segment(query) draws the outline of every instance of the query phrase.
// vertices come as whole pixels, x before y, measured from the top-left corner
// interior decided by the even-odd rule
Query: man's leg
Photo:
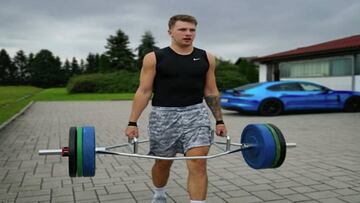
[[[206,200],[208,182],[207,171],[207,163],[206,159],[196,159],[194,160],[188,160],[186,161],[189,173],[188,176],[188,190],[190,197],[191,200]],[[186,152],[186,156],[205,156],[208,154],[209,150],[209,146],[204,146],[202,147],[195,147],[191,149]]]
[[[170,173],[170,169],[173,162],[174,161],[162,160],[155,160],[155,163],[152,169],[152,177],[153,183],[155,187],[160,188],[164,187],[167,183]]]
[[[154,190],[154,194],[153,198],[152,203],[166,203],[165,184],[166,186],[169,177],[171,165],[172,165],[172,161],[160,160],[156,160],[154,165],[152,169],[152,177],[153,183],[155,187]]]

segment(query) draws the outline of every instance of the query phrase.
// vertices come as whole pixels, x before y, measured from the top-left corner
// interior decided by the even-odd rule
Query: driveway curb
[[[2,130],[8,125],[16,119],[16,118],[25,113],[25,111],[31,107],[34,102],[35,101],[31,101],[30,103],[25,106],[22,110],[6,121],[2,124],[0,126],[0,131]]]

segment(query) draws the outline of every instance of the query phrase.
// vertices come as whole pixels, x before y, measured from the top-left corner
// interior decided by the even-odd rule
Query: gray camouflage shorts
[[[194,147],[205,146],[210,146],[213,142],[214,139],[209,118],[208,112],[203,103],[193,105],[184,107],[159,107],[153,106],[149,118],[149,123],[148,127],[150,143],[150,150],[149,154],[165,157],[172,157],[176,155],[176,153],[185,153],[190,149]]]

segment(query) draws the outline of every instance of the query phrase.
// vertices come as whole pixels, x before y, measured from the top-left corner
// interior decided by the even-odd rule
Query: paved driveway
[[[37,150],[47,148],[58,148],[68,145],[68,130],[70,126],[94,125],[96,129],[97,146],[111,145],[115,143],[124,143],[128,140],[123,135],[124,128],[127,123],[131,103],[127,101],[116,101],[112,102],[36,102],[21,116],[0,132],[0,202],[149,202],[152,196],[150,170],[153,160],[104,155],[97,155],[97,165],[96,176],[92,178],[68,178],[67,158],[57,156],[38,156]],[[224,110],[224,118],[234,142],[238,140],[242,130],[248,123],[257,123],[270,122],[278,126],[284,134],[288,142],[296,142],[298,147],[289,150],[284,164],[280,169],[253,170],[246,166],[240,155],[230,155],[209,160],[209,182],[208,203],[233,202],[360,202],[360,113],[334,113],[287,115],[276,117],[262,117],[241,115]],[[186,187],[186,167],[184,161],[175,161],[168,186],[169,202],[188,202]],[[142,137],[146,139],[146,126],[149,109],[148,107],[139,121]],[[148,145],[144,144],[140,146],[140,153],[146,153]],[[220,152],[214,147],[210,153]]]

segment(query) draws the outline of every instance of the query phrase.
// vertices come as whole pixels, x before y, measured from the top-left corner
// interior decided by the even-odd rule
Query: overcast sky
[[[64,0],[0,0],[0,49],[5,49],[12,56],[20,49],[24,50],[26,54],[35,53],[42,49],[48,49],[63,60],[74,57],[85,59],[89,53],[101,53],[105,52],[106,39],[120,29],[129,36],[130,48],[135,49],[140,43],[141,37],[145,31],[151,31],[156,41],[157,46],[164,47],[169,45],[170,39],[167,33],[167,24],[169,17],[175,14],[190,14],[195,16],[198,20],[197,36],[194,45],[199,48],[203,48],[221,58],[234,61],[239,57],[256,56],[262,56],[349,36],[360,34],[360,0],[354,0],[196,0]]]

